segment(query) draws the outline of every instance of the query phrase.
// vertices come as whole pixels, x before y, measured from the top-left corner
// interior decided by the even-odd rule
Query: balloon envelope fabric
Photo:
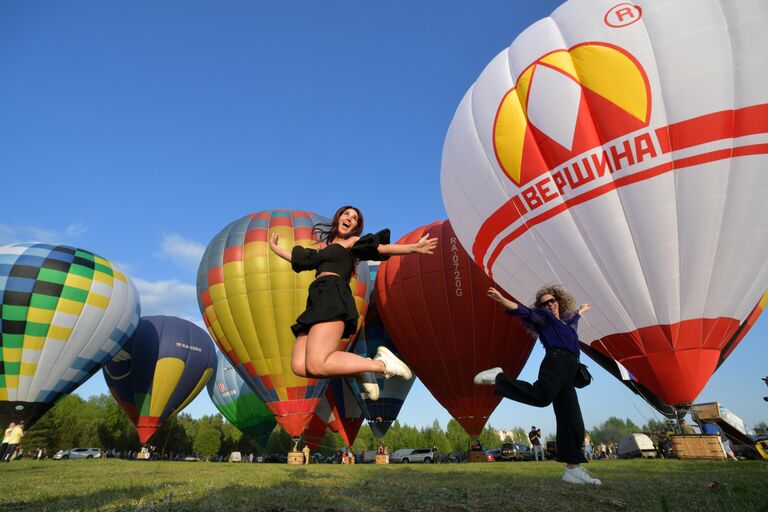
[[[397,417],[407,396],[410,391],[415,379],[386,379],[380,375],[375,375],[380,389],[379,399],[375,401],[368,399],[366,395],[357,394],[358,399],[362,401],[363,412],[375,436],[379,438],[383,437]],[[364,321],[353,347],[354,352],[363,357],[374,357],[379,346],[384,346],[399,357],[403,358],[383,324],[376,305],[375,292],[376,287],[374,283],[374,289]],[[380,267],[378,263],[370,263],[369,267],[373,283]],[[352,381],[350,387],[356,390],[361,389]]]
[[[220,352],[217,356],[217,364],[214,376],[208,381],[207,390],[212,402],[227,420],[242,432],[250,436],[265,448],[270,435],[276,425],[274,416],[264,403],[237,373],[230,363]]]
[[[119,353],[106,363],[103,370],[106,381],[113,396],[128,414],[136,427],[141,443],[145,444],[170,416],[179,412],[196,397],[213,373],[216,362],[215,348],[208,334],[201,328],[187,320],[171,316],[143,316],[134,334]]]
[[[0,325],[0,423],[6,425],[12,421],[24,420],[28,428],[62,396],[71,392],[86,380],[124,344],[138,324],[140,309],[138,294],[132,282],[109,261],[89,251],[64,245],[26,243],[0,247],[0,303],[2,307]]]
[[[198,303],[206,326],[221,350],[246,382],[268,406],[283,429],[293,437],[299,437],[310,421],[314,410],[327,385],[327,379],[297,377],[291,369],[290,358],[295,339],[290,328],[305,307],[309,286],[314,279],[314,272],[293,273],[291,264],[274,254],[268,246],[273,232],[280,236],[280,246],[289,250],[295,245],[318,249],[325,245],[318,243],[312,229],[316,223],[329,223],[328,219],[309,212],[283,209],[250,214],[229,224],[211,242],[206,249],[198,271],[197,282]],[[366,309],[371,287],[367,263],[360,262],[350,283],[360,317],[359,326]],[[350,340],[345,338],[340,347],[345,350]]]
[[[703,0],[635,4],[603,0],[570,0],[523,32],[486,67],[459,105],[444,142],[441,176],[443,202],[460,241],[479,265],[510,294],[531,298],[543,283],[563,282],[578,301],[593,305],[580,325],[581,339],[606,356],[618,360],[652,392],[669,405],[692,403],[726,354],[728,343],[768,287],[768,173],[768,30],[768,2]]]
[[[315,413],[332,431],[338,433],[347,447],[351,447],[357,436],[363,421],[363,412],[357,397],[359,391],[350,387],[350,383],[355,381],[350,378],[334,378],[330,380],[325,394],[316,408]]]
[[[459,244],[447,220],[418,228],[405,236],[397,243],[414,243],[424,235],[439,239],[440,243],[434,253],[413,255],[403,258],[393,258],[381,264],[376,279],[376,304],[387,330],[415,373],[433,395],[463,427],[470,436],[479,436],[490,415],[501,400],[492,387],[474,385],[473,376],[480,371],[499,366],[513,378],[519,375],[532,350],[534,338],[518,318],[505,314],[504,308],[486,296],[488,288],[494,284],[469,257]]]

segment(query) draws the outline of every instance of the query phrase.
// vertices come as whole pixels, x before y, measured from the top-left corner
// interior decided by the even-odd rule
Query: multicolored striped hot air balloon
[[[228,225],[208,245],[199,268],[197,279],[198,302],[204,321],[217,344],[245,381],[269,407],[284,430],[294,437],[299,437],[312,418],[312,414],[327,386],[327,380],[298,377],[291,371],[290,358],[295,339],[290,328],[305,307],[309,286],[314,279],[314,272],[294,273],[290,264],[271,252],[269,242],[272,232],[279,233],[281,247],[289,249],[296,245],[321,248],[311,228],[318,223],[329,223],[328,219],[309,212],[294,210],[271,210],[248,215]],[[367,305],[370,288],[367,262],[360,262],[350,283],[362,321]],[[350,343],[348,338],[342,342],[342,350]]]
[[[228,421],[242,432],[250,436],[262,446],[266,447],[268,439],[276,424],[274,416],[264,403],[237,373],[231,364],[220,352],[217,356],[217,364],[214,376],[208,381],[207,390],[212,401],[217,408]]]
[[[376,437],[382,438],[396,419],[409,392],[415,380],[395,379],[386,379],[381,376],[376,376],[380,391],[380,398],[375,401],[368,399],[366,395],[360,394],[358,385],[352,383],[351,387],[358,392],[357,397],[362,403],[362,409],[370,427]],[[386,329],[380,317],[375,298],[376,293],[374,284],[374,291],[362,326],[353,347],[354,352],[363,357],[374,357],[379,346],[385,346],[397,356],[403,358]],[[370,262],[369,267],[374,282],[380,266],[379,262]]]
[[[89,251],[68,246],[37,243],[26,243],[0,247],[0,302],[2,306],[0,328],[0,424],[6,425],[12,421],[24,420],[28,428],[62,396],[71,392],[91,376],[105,362],[116,353],[134,331],[139,320],[140,308],[138,294],[132,282],[109,261]]]
[[[203,329],[189,321],[174,316],[143,316],[134,334],[121,350],[103,366],[103,374],[113,396],[127,413],[136,427],[141,443],[145,444],[170,416],[178,413],[196,397],[213,373],[216,362],[216,351],[211,339]]]
[[[580,338],[604,356],[618,361],[665,404],[685,406],[693,401],[733,347],[732,340],[768,286],[768,209],[765,198],[768,185],[768,66],[766,62],[768,3],[761,1],[719,1],[618,3],[612,0],[571,0],[527,29],[489,63],[460,103],[444,141],[441,176],[442,197],[457,236],[479,266],[512,295],[529,299],[545,283],[562,282],[579,301],[593,305],[580,327]]]
[[[412,255],[406,258],[393,258],[381,264],[376,279],[376,305],[388,331],[414,372],[432,394],[462,426],[470,436],[479,436],[490,415],[502,399],[491,387],[474,385],[474,375],[484,369],[499,366],[509,375],[516,378],[527,361],[535,340],[519,319],[507,315],[502,307],[487,297],[487,289],[494,284],[471,259],[459,244],[449,222],[443,221],[419,228],[404,236],[398,243],[413,243],[424,235],[441,240],[433,254]]]

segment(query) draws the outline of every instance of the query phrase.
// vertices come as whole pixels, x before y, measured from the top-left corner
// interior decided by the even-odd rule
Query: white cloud
[[[87,228],[83,222],[78,222],[68,225],[65,231],[65,235],[69,238],[76,238],[83,234],[87,231]]]
[[[52,244],[71,243],[88,229],[83,222],[79,222],[71,224],[61,231],[30,226],[24,226],[5,224],[0,224],[0,245],[5,245],[23,242],[39,242]]]
[[[147,281],[139,278],[132,278],[139,293],[141,305],[141,316],[161,315],[177,316],[191,321],[205,328],[197,306],[196,287],[176,280]]]
[[[196,270],[199,265],[205,250],[205,246],[195,241],[183,237],[177,234],[169,234],[164,236],[161,244],[162,256],[169,258],[178,266],[186,269],[190,268]]]

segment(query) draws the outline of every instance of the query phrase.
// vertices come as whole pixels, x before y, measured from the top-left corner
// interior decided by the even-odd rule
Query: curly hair
[[[558,285],[546,285],[536,292],[536,299],[531,308],[541,308],[541,299],[543,296],[548,294],[555,298],[558,304],[561,318],[567,318],[575,314],[578,308],[575,300],[571,294],[565,290],[564,286]]]

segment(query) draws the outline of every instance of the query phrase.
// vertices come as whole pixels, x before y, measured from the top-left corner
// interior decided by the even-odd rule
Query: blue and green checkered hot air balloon
[[[28,427],[47,411],[57,399],[73,391],[119,350],[136,328],[140,312],[139,298],[133,283],[109,261],[89,251],[68,246],[37,243],[26,243],[0,247],[0,425],[23,419]]]

